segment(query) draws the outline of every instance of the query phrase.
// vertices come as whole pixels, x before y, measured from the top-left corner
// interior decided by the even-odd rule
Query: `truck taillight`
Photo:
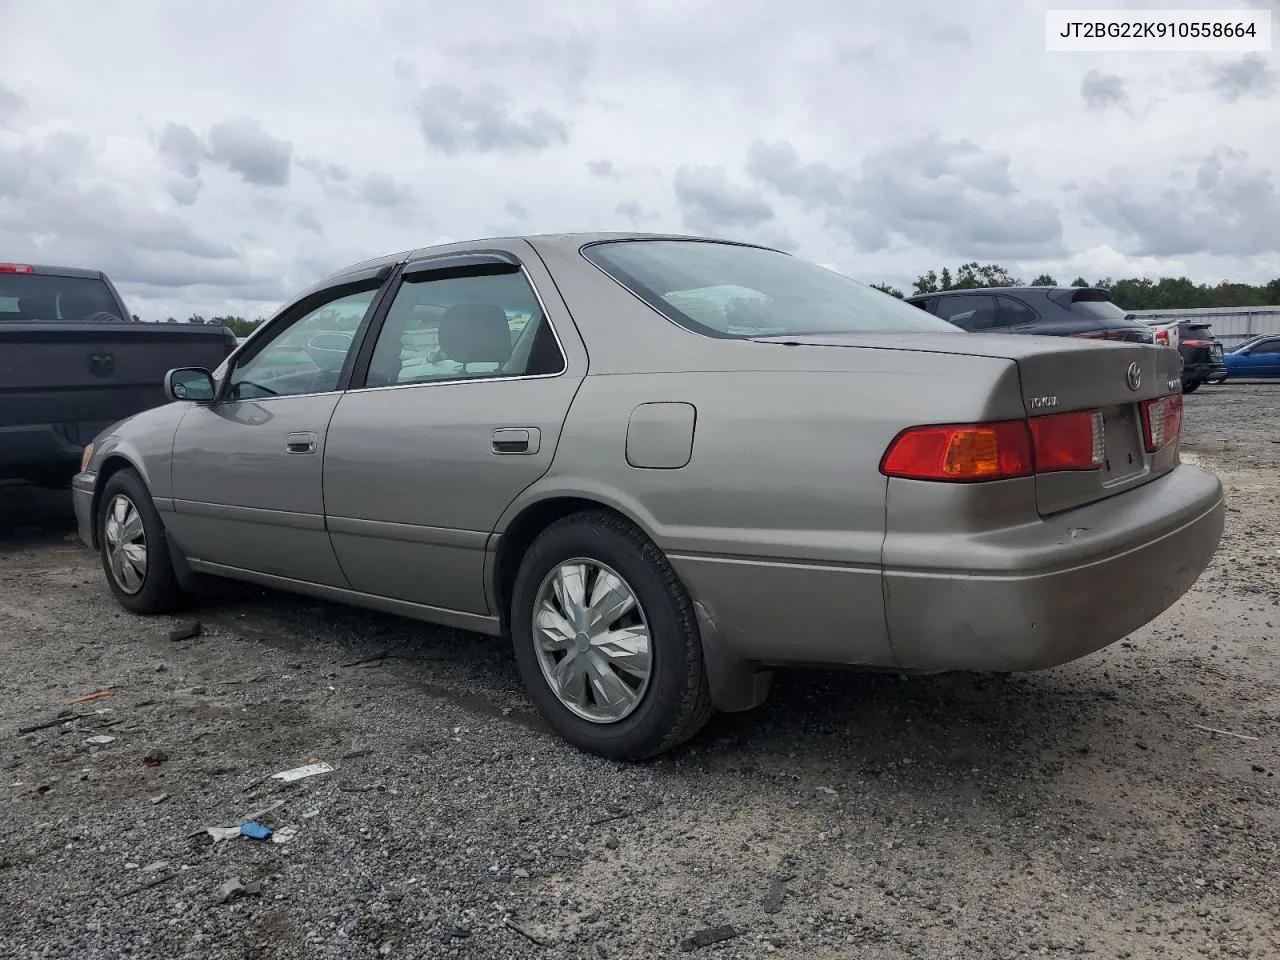
[[[1169,396],[1146,401],[1141,404],[1141,411],[1145,445],[1147,452],[1154,453],[1162,449],[1170,442],[1179,436],[1183,409],[1183,398],[1180,393]]]
[[[882,459],[881,473],[896,478],[953,482],[971,482],[1025,477],[1041,472],[1100,469],[1105,459],[1105,431],[1101,411],[1079,411],[1020,420],[973,424],[917,426],[897,435]]]
[[[0,263],[0,273],[17,274],[34,274],[33,267],[29,265],[9,263]]]
[[[1169,344],[1169,334],[1167,330],[1159,330],[1155,332],[1154,341],[1157,343],[1167,345]]]

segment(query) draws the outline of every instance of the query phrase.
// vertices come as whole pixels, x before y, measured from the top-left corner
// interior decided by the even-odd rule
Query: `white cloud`
[[[720,0],[673,0],[627,5],[568,0],[554,7],[506,0],[438,7],[427,30],[414,0],[286,0],[193,5],[157,0],[96,0],[67,19],[53,3],[6,5],[5,35],[23,38],[0,61],[0,248],[5,256],[101,267],[114,275],[142,316],[268,312],[288,295],[345,263],[450,237],[582,229],[699,230],[780,245],[859,278],[907,287],[920,272],[973,259],[1003,262],[1022,275],[1161,275],[1265,281],[1277,274],[1275,183],[1280,182],[1280,93],[1274,57],[1153,57],[1047,54],[1040,48],[1046,2],[970,1],[963,10],[939,0],[861,8],[855,18],[838,0],[739,0],[728,17]],[[128,69],[102,70],[102,50]]]

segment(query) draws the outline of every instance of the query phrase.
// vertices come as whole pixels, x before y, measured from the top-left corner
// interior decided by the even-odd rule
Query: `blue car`
[[[1267,335],[1254,338],[1224,356],[1223,361],[1231,379],[1280,378],[1280,335]]]

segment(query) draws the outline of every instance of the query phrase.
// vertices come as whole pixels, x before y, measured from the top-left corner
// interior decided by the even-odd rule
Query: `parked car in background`
[[[0,262],[0,479],[21,479],[49,487],[65,487],[79,468],[83,449],[97,433],[124,417],[166,402],[162,379],[168,369],[193,363],[217,366],[230,352],[235,342],[230,330],[220,326],[134,322],[114,285],[102,271]]]
[[[764,701],[774,666],[811,662],[912,671],[1039,669],[1070,661],[1118,640],[1168,608],[1200,575],[1220,542],[1225,508],[1218,478],[1178,460],[1182,402],[1176,353],[1138,340],[1105,344],[1067,337],[965,336],[958,327],[830,270],[765,247],[690,238],[606,233],[503,239],[420,249],[353,266],[305,291],[217,369],[174,369],[165,379],[173,403],[126,419],[96,439],[73,486],[82,539],[99,550],[108,586],[123,607],[142,615],[171,609],[203,574],[244,580],[510,638],[525,687],[550,726],[579,748],[612,758],[653,757],[695,734],[714,709],[746,710]],[[322,318],[339,310],[359,318],[342,351],[335,337],[304,371],[275,363],[329,330]]]
[[[1224,362],[1224,351],[1221,342],[1214,336],[1211,324],[1203,322],[1192,322],[1182,321],[1177,323],[1177,347],[1182,359],[1182,385],[1184,394],[1193,392],[1203,383],[1222,383],[1228,378],[1229,371]]]
[[[1113,302],[1108,290],[1096,288],[1054,287],[1009,287],[951,290],[907,298],[907,302],[970,332],[1065,336],[1135,343],[1154,343],[1154,336],[1147,325],[1133,318]]]
[[[1223,361],[1228,374],[1233,377],[1249,379],[1254,378],[1280,378],[1280,335],[1264,335],[1252,339],[1224,355]]]

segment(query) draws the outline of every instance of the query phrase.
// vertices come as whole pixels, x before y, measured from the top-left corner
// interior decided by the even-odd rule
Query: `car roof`
[[[0,257],[0,262],[15,264],[19,266],[31,268],[31,274],[24,273],[15,275],[39,275],[91,279],[105,279],[105,274],[99,270],[64,266],[35,264],[24,261],[6,260]]]
[[[457,253],[490,247],[496,244],[523,242],[535,247],[546,246],[575,249],[590,243],[626,240],[677,240],[721,243],[738,246],[754,246],[766,249],[776,249],[759,245],[710,236],[668,233],[616,232],[573,232],[501,236],[446,243],[410,249],[351,264],[335,272],[316,286],[327,285],[348,275],[444,253]]]
[[[996,292],[1010,294],[1029,294],[1033,293],[1047,295],[1051,293],[1060,293],[1082,291],[1110,293],[1102,288],[1092,287],[1048,286],[1029,286],[1015,286],[960,288],[913,295],[906,300],[915,300],[938,297],[979,294]]]

